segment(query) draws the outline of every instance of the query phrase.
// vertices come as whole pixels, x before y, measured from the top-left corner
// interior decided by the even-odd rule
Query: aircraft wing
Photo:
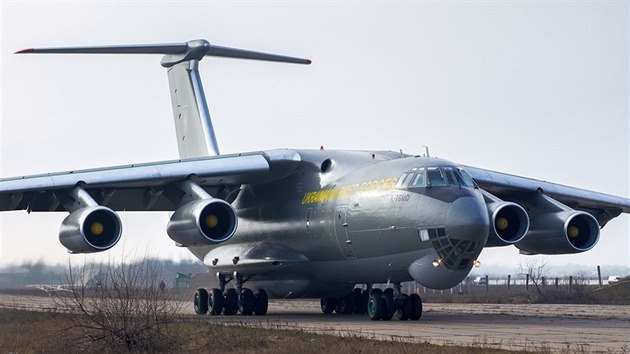
[[[548,182],[524,177],[467,166],[462,166],[482,189],[502,199],[516,202],[524,206],[526,210],[531,211],[536,206],[529,201],[534,200],[534,196],[542,194],[550,197],[574,209],[588,212],[594,216],[602,227],[611,219],[623,213],[630,213],[630,199],[610,195]]]
[[[228,200],[235,196],[241,184],[255,184],[281,178],[292,171],[300,161],[299,153],[291,150],[271,150],[238,154],[111,167],[95,169],[0,179],[0,211],[13,210],[43,211],[66,211],[61,202],[59,196],[72,190],[77,185],[88,191],[97,203],[117,211],[172,211],[178,207],[174,202],[178,197],[172,198],[172,193],[179,193],[171,184],[189,178],[215,197]]]

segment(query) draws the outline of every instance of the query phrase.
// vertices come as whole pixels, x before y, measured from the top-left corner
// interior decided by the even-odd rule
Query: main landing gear
[[[247,288],[243,288],[243,285],[247,279],[243,279],[242,275],[238,272],[234,272],[233,276],[228,278],[221,274],[217,274],[220,288],[213,288],[208,291],[204,288],[199,288],[195,293],[193,302],[195,311],[198,314],[203,315],[209,312],[212,315],[235,315],[237,312],[243,315],[266,315],[268,308],[268,297],[266,291],[263,289],[252,290]],[[225,285],[232,280],[235,280],[235,287],[231,288],[225,289]]]
[[[395,283],[393,288],[389,288],[384,291],[380,289],[373,289],[370,283],[365,290],[357,288],[353,289],[353,292],[341,298],[322,298],[320,301],[322,313],[330,313],[334,312],[342,314],[363,314],[367,313],[372,320],[391,320],[394,315],[401,320],[417,320],[421,317],[422,311],[422,304],[420,296],[416,294],[407,295],[401,292],[401,287],[400,283]]]

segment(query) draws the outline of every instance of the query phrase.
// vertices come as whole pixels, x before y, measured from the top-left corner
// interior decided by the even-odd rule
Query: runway
[[[459,345],[489,348],[518,349],[538,352],[542,351],[623,353],[630,352],[630,306],[606,305],[492,304],[463,304],[425,303],[422,318],[418,321],[372,321],[366,316],[353,315],[321,314],[318,300],[271,300],[268,315],[259,317],[231,316],[194,316],[191,304],[186,304],[186,315],[197,318],[202,323],[234,324],[266,328],[302,329],[306,331],[347,336],[362,336],[376,339],[423,342],[441,345]],[[50,298],[43,296],[17,296],[0,294],[0,307],[15,307],[45,309],[52,306]]]
[[[287,328],[342,335],[358,335],[372,338],[431,343],[442,345],[457,345],[537,351],[545,350],[577,352],[621,352],[626,353],[630,351],[630,306],[571,305],[525,304],[520,305],[500,304],[457,304],[431,303],[425,304],[422,318],[418,321],[371,321],[367,316],[330,314],[321,314],[318,301],[285,300],[271,302],[268,316],[263,318],[236,316],[231,318],[222,316],[209,318],[211,322],[248,324],[264,327]]]

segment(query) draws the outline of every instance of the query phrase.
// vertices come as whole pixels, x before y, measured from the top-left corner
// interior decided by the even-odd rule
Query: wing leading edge
[[[503,173],[467,166],[463,166],[481,188],[505,200],[511,200],[531,208],[528,202],[534,195],[546,195],[574,209],[588,212],[594,216],[602,227],[611,219],[623,213],[630,213],[630,199],[610,195],[529,178]]]
[[[178,204],[169,195],[173,183],[189,178],[215,196],[229,200],[230,194],[239,188],[241,184],[254,184],[280,178],[293,170],[300,158],[297,152],[289,150],[274,150],[230,155],[110,167],[95,169],[0,179],[0,210],[57,211],[65,211],[59,200],[59,195],[70,191],[78,185],[89,192],[98,204],[117,210],[134,211],[147,211],[174,210]]]

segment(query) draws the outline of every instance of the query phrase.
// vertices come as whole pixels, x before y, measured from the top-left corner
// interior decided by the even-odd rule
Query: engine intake
[[[100,206],[92,206],[79,209],[73,212],[67,217],[63,221],[60,228],[59,237],[60,242],[72,253],[88,253],[105,251],[113,247],[120,239],[122,232],[122,225],[119,216],[112,210],[106,207]]]
[[[490,233],[486,245],[488,247],[492,247],[510,245],[518,242],[522,240],[528,232],[530,225],[529,217],[526,211],[520,205],[510,202],[497,202],[488,204],[488,211],[491,223]]]
[[[167,232],[170,238],[182,246],[190,246],[209,245],[223,242],[231,238],[236,231],[238,218],[234,209],[230,204],[220,199],[212,198],[192,201],[177,209],[171,218],[167,226]]]
[[[560,212],[543,214],[533,219],[531,224],[530,231],[524,239],[516,244],[517,248],[526,253],[537,254],[556,254],[579,253],[589,250],[595,246],[599,239],[600,231],[599,225],[597,221],[591,214],[580,211],[564,211]]]

